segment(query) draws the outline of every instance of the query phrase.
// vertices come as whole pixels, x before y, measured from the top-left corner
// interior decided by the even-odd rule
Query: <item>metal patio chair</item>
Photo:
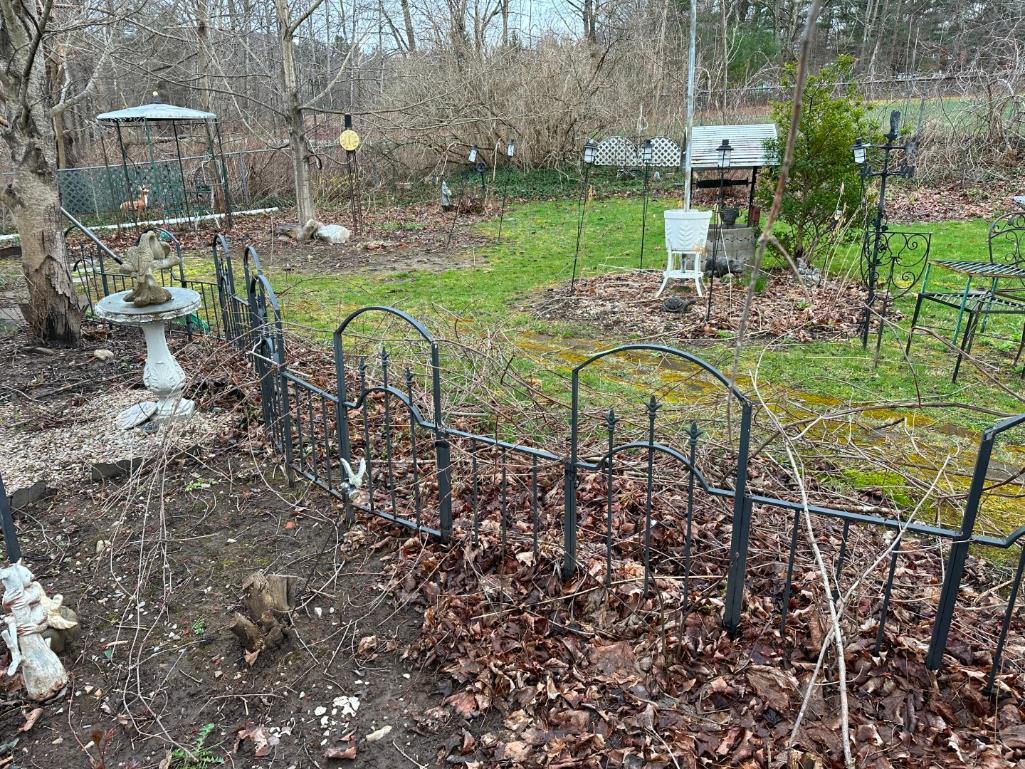
[[[697,295],[702,297],[703,261],[712,212],[676,209],[671,209],[664,212],[665,234],[665,243],[667,251],[667,263],[662,282],[656,296],[662,293],[670,279],[694,280]]]
[[[933,302],[959,311],[951,338],[952,343],[960,346],[951,381],[956,381],[963,358],[970,352],[976,335],[980,328],[984,331],[991,315],[1017,315],[1025,318],[1025,211],[1006,214],[994,220],[990,226],[987,239],[989,262],[951,259],[934,260],[928,264],[917,299],[905,352],[909,353],[923,302]],[[928,285],[933,265],[965,277],[963,290],[935,289],[930,291]],[[1023,322],[1022,336],[1012,366],[1019,364],[1025,349],[1025,322]]]

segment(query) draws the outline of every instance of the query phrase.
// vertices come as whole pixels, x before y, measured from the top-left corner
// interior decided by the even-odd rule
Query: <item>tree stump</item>
[[[247,659],[255,662],[255,656],[264,650],[274,648],[282,644],[287,639],[287,629],[291,622],[290,615],[295,599],[295,577],[286,575],[266,575],[262,572],[255,572],[243,582],[242,587],[245,594],[243,600],[246,613],[237,612],[230,628],[248,654]]]

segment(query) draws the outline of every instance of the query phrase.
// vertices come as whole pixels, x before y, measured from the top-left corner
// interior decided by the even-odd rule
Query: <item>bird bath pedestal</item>
[[[174,319],[191,314],[200,308],[200,296],[195,290],[168,286],[171,299],[160,304],[138,307],[124,299],[128,291],[108,295],[93,306],[97,317],[116,324],[140,326],[143,332],[147,350],[144,371],[144,384],[156,397],[156,401],[148,401],[135,405],[119,414],[117,421],[121,428],[130,429],[148,421],[156,423],[189,418],[195,410],[194,402],[180,397],[186,381],[184,371],[169,350],[166,339],[166,327]]]

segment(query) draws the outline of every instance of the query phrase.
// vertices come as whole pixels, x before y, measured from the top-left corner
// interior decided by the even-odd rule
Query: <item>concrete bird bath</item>
[[[132,292],[126,291],[108,295],[93,306],[96,316],[115,324],[139,326],[143,332],[147,349],[144,371],[144,384],[156,397],[156,401],[148,401],[135,405],[119,414],[117,422],[122,429],[130,429],[148,421],[156,423],[190,418],[195,409],[194,402],[181,397],[186,379],[183,370],[169,350],[166,339],[166,327],[173,319],[188,315],[199,309],[201,304],[200,296],[196,291],[175,287],[167,287],[171,299],[162,303],[139,307],[124,298]]]

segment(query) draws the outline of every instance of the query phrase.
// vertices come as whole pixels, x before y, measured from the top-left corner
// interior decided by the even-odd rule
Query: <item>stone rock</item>
[[[721,278],[728,274],[738,274],[743,271],[744,266],[741,261],[721,255],[717,255],[714,259],[712,258],[707,259],[704,266],[704,271],[706,275],[713,274],[717,277]]]
[[[105,362],[110,360],[114,358],[114,354],[111,350],[107,349],[100,348],[93,351],[93,357],[98,360]]]
[[[97,462],[92,464],[91,471],[91,476],[93,481],[101,481],[126,476],[142,467],[145,462],[144,458],[138,457],[120,460],[110,462]]]
[[[696,302],[696,298],[684,298],[672,296],[664,300],[662,306],[664,311],[672,313],[681,314],[687,312]]]
[[[369,743],[377,742],[389,735],[392,729],[391,725],[387,725],[367,735],[366,740]]]
[[[13,491],[9,496],[10,504],[12,509],[17,509],[43,498],[52,492],[45,480],[40,480],[29,486],[20,488]]]
[[[80,628],[78,616],[71,608],[61,605],[57,611],[67,627],[59,627],[48,626],[42,635],[44,639],[49,641],[50,647],[55,653],[62,654],[74,647],[78,640],[80,633]]]
[[[129,430],[143,424],[153,417],[156,413],[158,408],[156,403],[151,401],[147,401],[136,404],[121,412],[115,420],[118,427],[123,430]]]
[[[797,272],[800,279],[804,285],[811,286],[818,285],[822,278],[821,271],[807,263],[802,257],[797,260]]]
[[[335,224],[320,226],[315,232],[314,237],[325,242],[335,245],[342,244],[348,241],[351,236],[351,232],[346,227]]]

